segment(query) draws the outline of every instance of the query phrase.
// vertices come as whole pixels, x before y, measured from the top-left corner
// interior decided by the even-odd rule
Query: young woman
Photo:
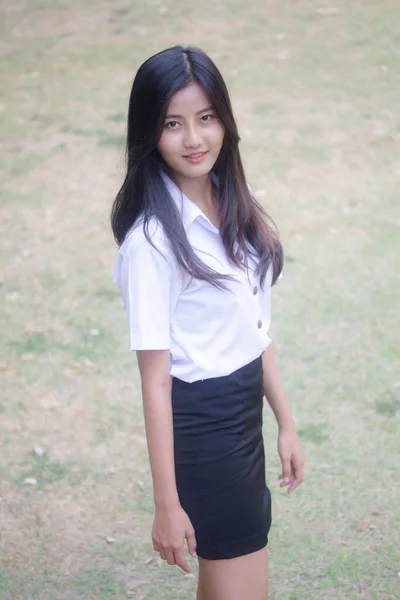
[[[113,279],[121,289],[128,317],[131,350],[136,350],[142,385],[146,432],[154,489],[155,513],[152,537],[155,551],[171,565],[190,571],[184,552],[185,538],[190,554],[199,558],[198,600],[266,600],[268,596],[267,542],[271,521],[271,498],[265,479],[265,463],[262,430],[263,395],[272,408],[279,426],[278,449],[282,464],[281,483],[291,493],[303,479],[303,457],[291,413],[280,382],[269,335],[271,288],[283,268],[282,246],[264,211],[253,197],[247,185],[238,148],[239,138],[226,86],[217,68],[202,50],[177,46],[159,53],[147,60],[137,72],[130,95],[127,138],[127,174],[112,209],[112,229],[119,246]]]

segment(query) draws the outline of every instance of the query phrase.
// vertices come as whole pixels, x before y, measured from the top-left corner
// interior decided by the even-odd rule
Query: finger
[[[183,547],[174,551],[175,560],[175,564],[181,568],[181,569],[187,573],[191,573],[191,570],[185,558],[184,553]]]
[[[175,559],[174,552],[171,550],[170,550],[165,551],[165,552],[167,563],[170,565],[175,565]]]
[[[159,549],[159,553],[162,560],[166,560],[166,554],[163,548],[160,547]]]
[[[294,474],[296,479],[300,477],[303,477],[304,465],[304,461],[297,457],[298,456],[293,456],[292,463],[292,471]]]
[[[282,481],[280,486],[283,487],[284,485],[288,485],[290,482],[290,478],[292,474],[291,466],[291,462],[289,458],[283,458],[281,459],[282,465],[282,477],[283,481]]]
[[[292,493],[302,482],[304,477],[303,470],[303,466],[299,466],[295,471],[295,476],[294,480],[291,484],[288,489],[288,493]]]
[[[298,486],[302,483],[302,480],[297,480],[291,485],[290,485],[287,491],[289,495],[290,494],[293,493]]]
[[[160,551],[159,550],[157,543],[156,544],[155,540],[153,540],[153,547],[156,552]]]
[[[298,477],[300,478],[296,478],[294,482],[290,485],[288,489],[288,493],[292,493],[302,482],[303,481],[303,477]]]
[[[188,550],[191,556],[194,557],[196,556],[196,546],[197,546],[195,534],[194,530],[193,530],[186,532],[186,538]]]

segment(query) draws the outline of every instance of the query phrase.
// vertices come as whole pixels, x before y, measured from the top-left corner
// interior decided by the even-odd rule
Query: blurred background
[[[109,225],[109,210],[124,176],[124,136],[129,93],[136,70],[148,56],[177,43],[200,45],[215,61],[227,81],[242,138],[241,149],[250,186],[278,224],[286,252],[284,277],[273,291],[273,336],[281,373],[307,457],[306,481],[291,498],[278,488],[279,461],[276,449],[276,426],[268,407],[264,410],[268,481],[273,495],[274,523],[270,538],[271,600],[386,600],[400,598],[399,525],[400,451],[399,294],[399,258],[400,244],[399,177],[400,12],[397,0],[271,1],[204,0],[200,3],[165,0],[51,0],[0,0],[1,85],[0,294],[0,524],[1,530],[0,599],[65,600],[89,599],[184,600],[194,598],[196,563],[192,560],[193,578],[164,564],[154,555],[150,536],[153,508],[135,354],[128,352],[128,332],[121,298],[111,279],[116,247]]]

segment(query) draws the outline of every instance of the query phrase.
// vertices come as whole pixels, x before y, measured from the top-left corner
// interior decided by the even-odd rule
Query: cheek
[[[221,148],[223,144],[224,136],[224,129],[219,125],[213,129],[211,133],[213,144],[217,147]]]
[[[157,145],[157,148],[160,154],[164,157],[167,151],[168,144],[167,144],[165,139],[162,135]]]
[[[157,146],[159,152],[163,158],[170,156],[176,152],[177,143],[176,136],[170,136],[163,133]]]

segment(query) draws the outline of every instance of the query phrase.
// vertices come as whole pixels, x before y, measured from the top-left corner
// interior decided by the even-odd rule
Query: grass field
[[[291,498],[279,490],[276,426],[267,406],[265,413],[267,476],[273,495],[274,523],[270,538],[271,600],[386,600],[400,598],[400,460],[399,175],[400,13],[397,0],[338,0],[327,4],[303,0],[174,2],[170,0],[98,0],[1,0],[0,39],[1,55],[0,316],[0,528],[0,600],[102,600],[132,598],[136,600],[188,600],[194,597],[196,580],[157,560],[151,545],[152,496],[135,355],[128,352],[128,336],[121,298],[111,279],[115,248],[108,221],[111,204],[122,180],[125,119],[132,78],[140,63],[155,51],[180,42],[202,46],[218,64],[228,83],[242,137],[242,152],[250,185],[278,223],[286,251],[285,276],[274,290],[272,331],[281,372],[307,456],[306,481]]]

